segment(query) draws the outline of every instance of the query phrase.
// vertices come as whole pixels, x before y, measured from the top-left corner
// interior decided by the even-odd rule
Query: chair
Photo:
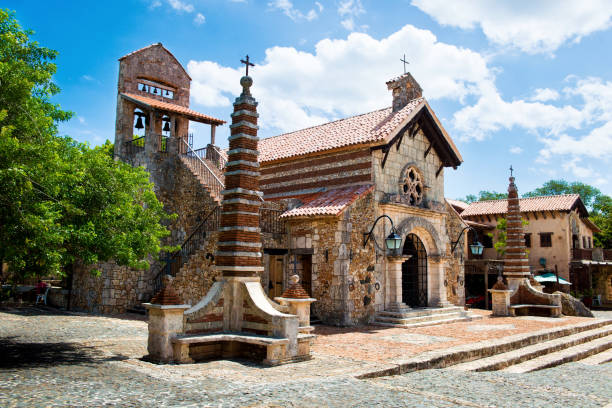
[[[47,286],[44,291],[44,293],[38,294],[36,300],[35,304],[37,304],[40,302],[38,301],[44,302],[45,305],[47,305],[47,295],[50,289],[50,286]]]
[[[601,300],[602,295],[601,294],[599,295],[593,296],[592,306],[600,306],[602,305]]]

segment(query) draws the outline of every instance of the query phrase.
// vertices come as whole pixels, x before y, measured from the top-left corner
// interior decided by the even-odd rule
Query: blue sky
[[[519,190],[526,193],[552,178],[584,181],[612,195],[609,173],[612,150],[612,19],[612,8],[607,0],[584,2],[557,0],[518,2],[514,0],[450,2],[446,0],[132,0],[96,2],[69,1],[55,2],[8,0],[2,7],[14,10],[23,26],[34,30],[36,41],[59,51],[57,81],[63,92],[56,98],[63,108],[75,112],[75,118],[60,128],[63,133],[95,145],[114,137],[118,58],[131,51],[161,41],[187,69],[193,78],[191,108],[227,120],[233,99],[239,91],[240,61],[247,52],[257,65],[252,71],[254,96],[260,101],[260,135],[265,137],[388,106],[392,102],[384,81],[403,73],[402,54],[410,61],[408,69],[424,89],[424,94],[463,155],[464,163],[456,170],[445,170],[446,196],[456,198],[483,190],[506,191],[509,164],[515,168]],[[195,127],[196,145],[207,143],[208,128]],[[227,125],[218,131],[217,140],[226,145]]]

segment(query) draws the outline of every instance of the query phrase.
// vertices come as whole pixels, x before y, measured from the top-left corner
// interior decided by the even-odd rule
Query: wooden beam
[[[550,215],[552,219],[555,219],[556,218],[555,213],[554,211],[550,211]]]
[[[382,161],[381,166],[383,170],[385,165],[385,164],[389,154],[391,145],[386,148],[382,150],[386,153],[385,154]]]
[[[491,222],[491,220],[489,216],[490,215],[486,215],[487,221],[490,222]]]
[[[425,159],[428,155],[431,149],[433,144],[431,143],[430,142],[429,146],[424,153],[424,157]]]
[[[417,134],[418,132],[421,128],[419,124],[420,123],[415,123],[415,126],[412,127],[410,134],[410,138],[414,138]]]
[[[437,171],[435,175],[436,177],[437,178],[442,170],[444,166],[442,165],[441,164]]]
[[[405,134],[406,133],[410,132],[408,131],[404,132],[402,132],[401,135],[398,140],[396,146],[396,151],[399,151],[401,144],[402,141]]]

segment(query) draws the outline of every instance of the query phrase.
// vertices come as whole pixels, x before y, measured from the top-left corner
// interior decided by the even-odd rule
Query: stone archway
[[[408,217],[400,222],[397,227],[398,233],[403,237],[407,237],[412,233],[419,239],[423,246],[426,254],[426,273],[427,275],[426,284],[427,302],[420,302],[424,306],[436,307],[448,305],[444,283],[445,265],[440,252],[446,248],[447,242],[442,240],[434,225],[426,219],[421,217]]]
[[[404,242],[403,255],[410,257],[402,263],[402,302],[411,307],[423,307],[427,306],[428,298],[428,284],[427,253],[422,242],[416,234],[411,233],[406,236]]]

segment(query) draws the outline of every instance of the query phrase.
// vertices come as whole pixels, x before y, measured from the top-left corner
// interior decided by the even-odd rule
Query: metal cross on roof
[[[406,64],[410,64],[408,63],[410,62],[406,61],[406,58],[405,53],[403,59],[400,59],[401,63],[402,61],[404,65],[404,74],[406,74]]]
[[[249,57],[247,53],[246,58],[246,60],[240,60],[241,63],[246,65],[246,76],[248,76],[249,66],[255,66],[255,64],[254,64],[249,61]]]
[[[513,175],[513,170],[514,170],[512,166],[513,165],[510,166],[511,178]]]

